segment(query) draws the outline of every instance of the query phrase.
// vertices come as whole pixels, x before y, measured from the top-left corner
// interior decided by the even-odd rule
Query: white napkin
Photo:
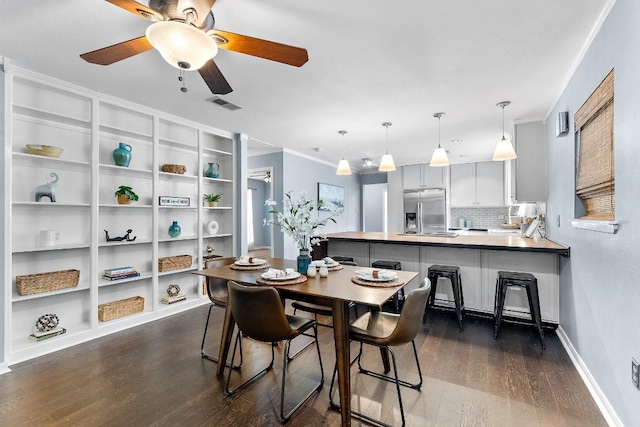
[[[269,268],[266,272],[262,274],[262,277],[266,279],[271,279],[282,278],[286,277],[295,272],[296,271],[292,268],[287,268],[284,270]]]
[[[330,257],[326,257],[321,260],[318,260],[312,261],[312,264],[317,267],[328,266],[333,266],[337,264],[337,262],[331,258]]]
[[[257,258],[244,255],[240,257],[238,261],[242,263],[257,265],[258,264],[263,264],[267,261],[264,259]]]
[[[323,261],[326,265],[332,265],[336,264],[336,261],[329,257],[325,257],[324,256]]]
[[[377,272],[377,277],[378,279],[387,280],[395,280],[397,277],[397,273],[393,271],[385,270],[378,270],[374,269],[370,273],[372,277],[376,277],[375,276],[374,272]]]

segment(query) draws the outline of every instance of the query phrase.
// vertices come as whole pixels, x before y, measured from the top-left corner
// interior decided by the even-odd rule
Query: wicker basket
[[[189,268],[192,264],[192,255],[178,255],[176,256],[166,257],[158,259],[158,272],[164,272],[176,270]]]
[[[162,171],[165,172],[177,174],[184,174],[186,170],[186,166],[177,164],[164,164],[162,167]]]
[[[27,153],[31,154],[44,156],[58,158],[62,154],[63,150],[62,148],[54,146],[34,144],[26,144],[26,149]]]
[[[99,320],[104,322],[127,316],[144,311],[144,298],[140,296],[133,297],[101,304],[98,307],[98,316]]]
[[[16,288],[19,295],[26,295],[52,291],[78,286],[80,270],[71,269],[66,270],[40,273],[20,276],[16,276]]]

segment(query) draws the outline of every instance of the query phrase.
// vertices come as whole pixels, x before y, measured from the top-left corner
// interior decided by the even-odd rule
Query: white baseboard
[[[579,355],[561,326],[558,326],[556,333],[574,365],[593,398],[595,402],[610,427],[624,427],[623,424],[612,407],[585,364]]]
[[[0,363],[0,375],[7,373],[11,371],[7,363]]]

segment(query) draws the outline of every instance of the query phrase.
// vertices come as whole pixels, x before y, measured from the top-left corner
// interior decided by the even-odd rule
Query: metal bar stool
[[[455,305],[455,309],[460,331],[463,332],[462,314],[464,307],[464,300],[460,270],[459,266],[432,265],[428,270],[428,278],[431,283],[431,292],[427,301],[427,306],[433,306],[435,302],[435,298],[438,280],[439,277],[446,278],[450,280],[452,287]],[[426,323],[426,311],[427,307],[426,306],[422,321]]]
[[[372,268],[384,269],[389,270],[401,270],[401,262],[399,261],[379,260],[372,263]],[[404,300],[405,295],[404,293],[404,289],[402,289],[394,295],[393,300],[394,313],[400,313],[400,299]]]
[[[546,348],[544,341],[544,333],[542,327],[541,313],[539,299],[537,280],[535,276],[529,273],[502,271],[497,271],[496,290],[494,310],[495,325],[494,334],[494,339],[498,339],[497,338],[503,318],[503,312],[508,286],[519,286],[526,289],[532,322],[536,324],[540,338],[542,349]]]

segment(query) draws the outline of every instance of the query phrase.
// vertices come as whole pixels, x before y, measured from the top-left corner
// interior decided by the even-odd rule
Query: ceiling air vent
[[[222,98],[217,96],[213,96],[213,97],[207,99],[206,101],[220,106],[229,110],[234,111],[241,109],[242,109],[242,107],[227,101]]]

